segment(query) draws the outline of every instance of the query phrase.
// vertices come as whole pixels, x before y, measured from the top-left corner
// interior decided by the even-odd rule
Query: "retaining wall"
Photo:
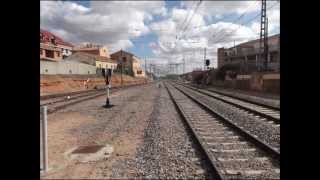
[[[44,60],[40,61],[40,74],[57,75],[69,74],[73,74],[80,75],[96,74],[96,67],[91,65],[76,62],[68,61],[61,61],[57,62],[51,61],[42,61]]]

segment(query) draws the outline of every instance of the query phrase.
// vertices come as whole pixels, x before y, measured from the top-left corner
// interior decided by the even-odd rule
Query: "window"
[[[57,52],[57,56],[60,57],[60,52]]]
[[[123,57],[122,60],[124,62],[126,62],[126,57]]]
[[[65,49],[65,51],[68,55],[68,49]]]
[[[69,70],[69,74],[72,74],[72,70]]]
[[[48,69],[45,69],[45,72],[48,72]]]
[[[224,55],[227,56],[228,55],[227,52],[224,52]]]
[[[90,71],[88,71],[88,74],[90,74]]]
[[[54,58],[54,54],[53,51],[47,50],[45,50],[46,57],[53,58]]]

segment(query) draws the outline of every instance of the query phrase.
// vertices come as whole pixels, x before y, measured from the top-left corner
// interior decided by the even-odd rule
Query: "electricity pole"
[[[123,74],[122,76],[123,72],[123,59],[122,54],[123,56],[122,50],[121,48],[121,59],[120,60],[121,64],[120,62],[121,66],[121,89],[123,86]]]
[[[145,58],[145,74],[147,77],[147,71],[146,60],[146,56]]]
[[[183,54],[183,74],[185,74],[185,56]]]
[[[204,69],[205,71],[206,63],[206,48],[204,48]]]
[[[268,53],[269,49],[268,44],[268,18],[266,18],[266,26],[265,35],[264,39],[265,37],[264,44],[264,57],[265,55],[264,67],[267,72],[268,68]]]
[[[261,0],[261,16],[260,33],[260,41],[259,58],[259,70],[261,70],[263,63],[263,67],[266,71],[267,65],[267,60],[269,59],[265,58],[268,56],[268,51],[267,53],[268,47],[267,37],[267,25],[266,4],[266,0]],[[263,58],[265,60],[262,62]]]

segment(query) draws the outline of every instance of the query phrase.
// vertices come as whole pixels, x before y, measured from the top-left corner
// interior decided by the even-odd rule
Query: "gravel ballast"
[[[160,179],[169,178],[202,178],[200,179],[209,178],[204,167],[206,162],[201,161],[201,159],[205,159],[202,154],[199,153],[199,148],[197,144],[192,141],[193,137],[190,137],[190,133],[177,112],[163,84],[160,92],[160,96],[157,101],[147,128],[145,132],[143,146],[139,149],[138,154],[136,159],[137,163],[137,169],[139,169],[139,178],[162,178]]]

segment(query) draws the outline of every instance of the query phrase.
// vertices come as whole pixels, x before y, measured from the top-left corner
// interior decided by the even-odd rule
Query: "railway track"
[[[236,124],[248,133],[253,135],[260,139],[271,147],[276,151],[280,152],[280,124],[276,124],[272,121],[267,120],[266,118],[262,118],[248,112],[247,111],[224,102],[201,93],[195,90],[173,83],[173,86],[187,96],[193,99],[198,103],[211,109],[210,110],[224,118],[229,120]]]
[[[197,85],[193,84],[189,82],[175,81],[181,83],[188,84],[193,87],[200,89],[204,89],[208,91],[213,92],[217,94],[227,96],[236,99],[253,104],[254,104],[279,111],[280,111],[280,102],[274,102],[278,100],[274,99],[268,99],[260,97],[251,96],[246,94],[241,94],[230,91],[225,91],[208,87],[201,87]]]
[[[212,167],[216,179],[280,179],[280,153],[256,137],[248,133],[234,123],[216,113],[209,107],[200,103],[195,99],[183,93],[178,89],[166,81],[165,85],[171,98],[183,119],[184,119],[202,148]]]
[[[44,100],[40,101],[40,106],[48,106],[48,114],[50,114],[71,105],[85,101],[91,99],[101,96],[106,95],[106,89],[101,89],[97,90],[93,90],[76,93],[66,93],[59,95],[52,96],[51,98],[44,98]],[[125,89],[137,86],[139,86],[142,84],[135,84],[133,85],[129,85],[122,88],[121,87],[117,87],[111,88],[111,92],[115,92],[121,89]]]
[[[229,104],[236,107],[237,108],[242,109],[247,112],[247,114],[255,116],[260,119],[264,119],[270,121],[272,121],[280,126],[280,109],[263,105],[258,105],[251,102],[246,101],[238,99],[208,90],[201,89],[193,87],[192,86],[181,83],[175,82],[178,84],[196,91],[211,97]]]

